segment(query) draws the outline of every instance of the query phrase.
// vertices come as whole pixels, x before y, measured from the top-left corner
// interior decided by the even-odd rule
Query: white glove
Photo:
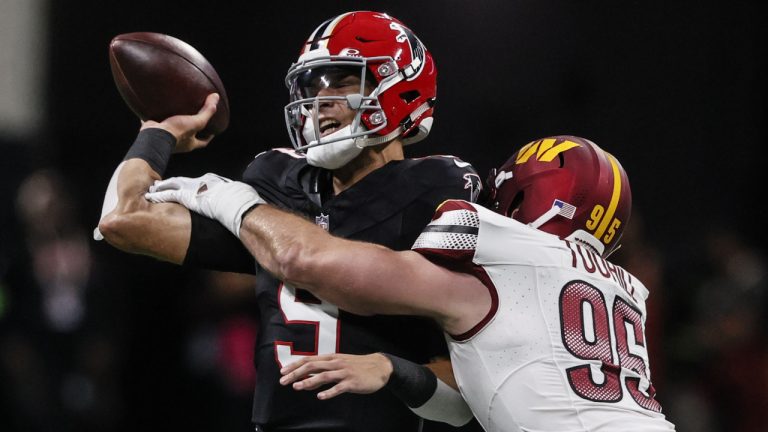
[[[266,203],[252,187],[244,183],[231,180],[211,173],[209,173],[197,178],[175,177],[155,182],[144,198],[154,203],[176,202],[182,205],[188,209],[219,222],[239,238],[239,233],[243,215],[246,211],[255,205]]]

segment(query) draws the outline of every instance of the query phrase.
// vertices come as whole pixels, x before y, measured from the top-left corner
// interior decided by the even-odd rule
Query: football
[[[117,87],[123,99],[134,113],[143,121],[148,120],[161,121],[174,115],[187,115],[197,113],[210,93],[218,93],[220,97],[216,112],[208,124],[197,136],[203,136],[222,133],[228,126],[230,113],[228,99],[222,82],[213,66],[192,46],[176,38],[164,34],[148,32],[136,32],[118,35],[112,39],[109,48],[109,56],[112,74]]]

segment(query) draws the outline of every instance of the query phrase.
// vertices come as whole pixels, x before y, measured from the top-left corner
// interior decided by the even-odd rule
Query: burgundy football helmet
[[[631,213],[631,192],[627,175],[618,160],[589,140],[573,136],[555,136],[531,142],[520,149],[500,168],[491,172],[488,181],[490,189],[490,205],[495,211],[564,239],[571,238],[592,244],[604,258],[616,249]]]
[[[294,145],[299,150],[344,139],[354,138],[357,146],[362,147],[384,143],[401,136],[405,144],[416,142],[426,137],[432,125],[432,116],[436,95],[436,68],[431,55],[411,30],[398,20],[383,13],[363,11],[345,13],[323,23],[311,34],[304,46],[296,63],[291,66],[286,77],[286,84],[290,90],[291,101],[285,108],[286,125]],[[349,109],[357,111],[349,135],[342,137],[321,137],[317,116],[312,116],[321,104],[345,99]],[[330,86],[335,76],[355,74],[360,78],[360,93],[346,96],[318,96],[312,84],[320,81]],[[367,93],[366,86],[374,89]]]

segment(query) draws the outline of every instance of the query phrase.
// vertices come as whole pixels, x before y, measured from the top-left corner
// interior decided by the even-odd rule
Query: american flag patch
[[[561,200],[556,199],[554,202],[553,207],[559,207],[558,215],[565,217],[569,219],[573,219],[577,207],[565,202]]]

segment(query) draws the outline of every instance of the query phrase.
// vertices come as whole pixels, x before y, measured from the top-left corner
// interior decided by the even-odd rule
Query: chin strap
[[[373,138],[362,137],[355,140],[355,145],[360,148],[370,147],[386,143],[398,137],[402,132],[402,127],[399,127],[386,135]]]

